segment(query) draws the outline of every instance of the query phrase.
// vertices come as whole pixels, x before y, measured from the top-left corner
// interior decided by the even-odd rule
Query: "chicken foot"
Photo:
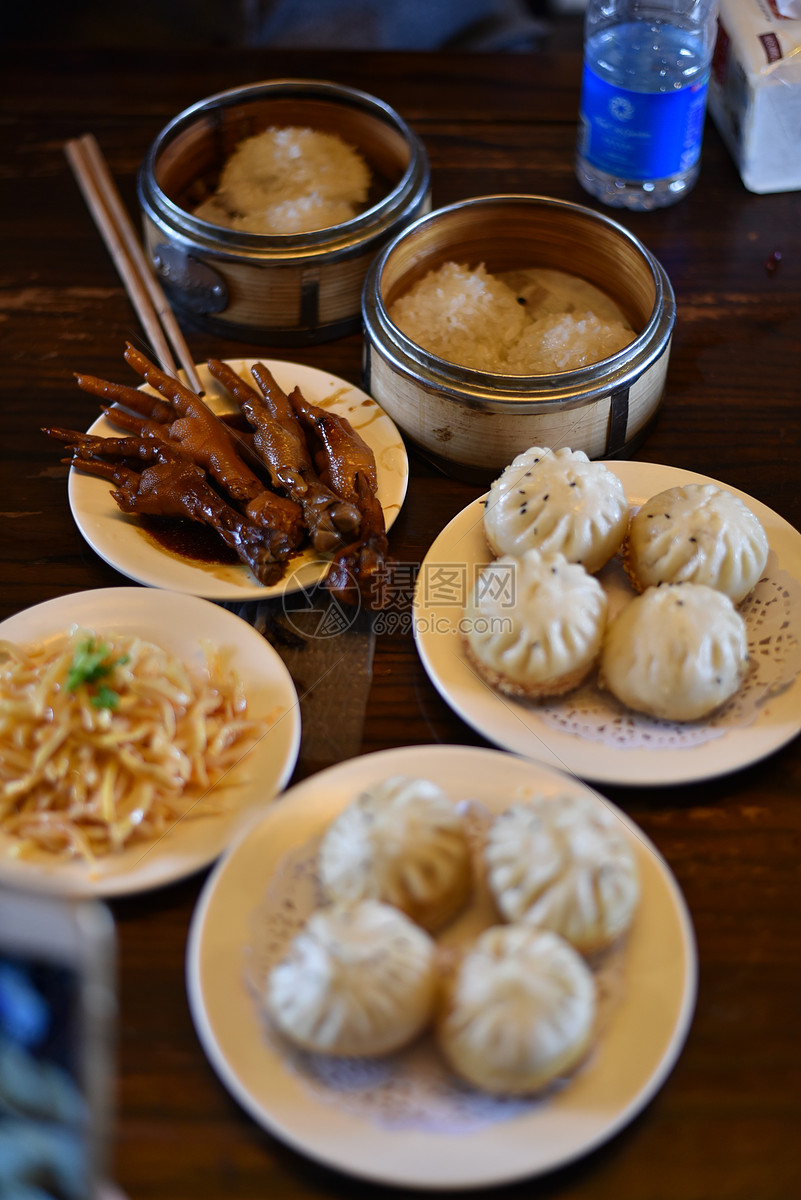
[[[71,463],[75,468],[108,480],[116,485],[111,494],[121,511],[131,514],[189,519],[210,526],[251,570],[258,581],[266,585],[278,582],[284,574],[284,562],[275,556],[270,533],[227,504],[209,484],[203,469],[164,443],[133,438],[102,439],[51,426],[44,430],[48,435],[66,443],[72,454]],[[133,470],[120,460],[139,458],[146,463],[141,471]]]
[[[245,382],[220,360],[209,360],[209,369],[237,402],[253,430],[253,442],[268,469],[274,486],[283,488],[294,501],[301,505],[313,547],[319,552],[330,552],[342,547],[357,531],[361,520],[361,513],[355,504],[345,501],[320,480],[311,458],[303,433],[288,398],[281,390],[264,364],[254,365],[252,372],[262,394]]]
[[[291,500],[270,490],[245,463],[238,452],[239,441],[203,400],[177,381],[152,366],[146,358],[128,344],[126,357],[153,386],[162,388],[169,398],[162,400],[138,389],[130,389],[85,375],[77,375],[78,384],[83,390],[107,399],[116,399],[139,416],[134,416],[120,409],[104,408],[105,415],[114,424],[144,438],[155,438],[180,448],[190,460],[203,467],[248,517],[271,531],[280,532],[285,539],[287,555],[299,546],[304,536],[302,509]]]
[[[317,437],[322,448],[320,454],[324,467],[320,470],[340,495],[358,506],[362,515],[358,540],[336,554],[325,583],[326,587],[343,602],[356,603],[360,598],[369,608],[382,608],[386,605],[388,543],[383,509],[376,493],[377,481],[374,454],[345,417],[309,403],[297,387],[289,397],[302,426]]]
[[[290,499],[271,490],[254,475],[250,498],[239,500],[237,506],[250,519],[273,532],[282,534],[286,543],[286,556],[299,547],[305,535],[302,508]],[[192,441],[180,436],[173,438],[173,430],[179,421],[166,426],[142,417],[136,417],[120,409],[104,409],[104,414],[111,423],[145,440],[150,439],[160,441],[174,447],[191,461],[205,467],[223,490],[227,492],[224,473],[215,474],[208,464],[194,457]]]

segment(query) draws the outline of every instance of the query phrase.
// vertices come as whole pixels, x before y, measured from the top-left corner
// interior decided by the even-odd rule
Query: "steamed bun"
[[[561,553],[547,557],[535,548],[519,556],[505,555],[483,569],[466,603],[462,623],[462,635],[467,655],[482,677],[495,688],[510,695],[531,698],[557,695],[576,687],[592,669],[600,651],[609,603],[601,584],[580,565],[568,562]]]
[[[283,1036],[303,1049],[341,1056],[377,1056],[394,1051],[414,1039],[431,1020],[436,994],[435,946],[431,938],[397,909],[371,899],[352,905],[339,905],[315,911],[299,934],[294,938],[284,959],[269,974],[265,998],[266,1009]]]
[[[754,588],[765,568],[769,550],[767,537],[759,520],[739,497],[713,484],[689,484],[668,489],[647,500],[632,518],[624,549],[624,565],[634,587],[639,591],[664,583],[686,582],[706,585],[724,593],[737,605]]]
[[[429,780],[395,776],[373,784],[353,800],[328,827],[321,842],[318,859],[320,878],[327,897],[338,902],[369,898],[378,899],[398,907],[426,929],[435,930],[448,922],[467,902],[472,882],[470,848],[463,819],[453,801],[442,788]]]
[[[522,1095],[534,1092],[576,1066],[588,1050],[592,1036],[596,1005],[595,986],[591,971],[572,947],[555,933],[521,925],[496,926],[486,930],[464,956],[446,988],[446,1008],[437,1026],[438,1043],[452,1068],[469,1083],[493,1093]]]
[[[494,820],[488,833],[484,851],[489,887],[500,913],[508,921],[549,929],[561,935],[583,954],[605,948],[629,927],[639,899],[638,874],[633,849],[616,815],[587,796],[566,794],[554,797],[539,795],[514,803]]]
[[[532,447],[516,457],[492,484],[484,509],[483,522],[485,537],[494,555],[518,555],[535,548],[546,554],[562,553],[568,561],[582,564],[588,572],[595,573],[618,551],[628,528],[629,507],[622,484],[616,475],[600,462],[592,462],[583,451]]]
[[[657,718],[681,722],[698,719],[714,711],[738,690],[748,669],[749,656],[746,623],[726,594],[701,584],[683,583],[649,588],[627,604],[608,627],[600,659],[599,682],[627,706]]]

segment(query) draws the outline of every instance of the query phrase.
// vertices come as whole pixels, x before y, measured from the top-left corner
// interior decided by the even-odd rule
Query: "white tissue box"
[[[737,164],[745,186],[757,194],[801,189],[801,0],[720,0],[717,37],[709,86],[708,107],[722,137]]]

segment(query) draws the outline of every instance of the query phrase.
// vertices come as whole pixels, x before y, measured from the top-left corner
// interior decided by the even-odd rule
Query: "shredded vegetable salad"
[[[11,839],[12,853],[23,856],[37,849],[88,860],[114,852],[136,838],[158,839],[177,821],[194,811],[209,813],[208,795],[267,731],[270,721],[248,719],[246,699],[238,677],[224,669],[212,647],[204,645],[205,669],[191,672],[179,659],[151,643],[132,636],[110,635],[99,638],[93,631],[74,630],[56,646],[24,647],[0,640],[0,830]]]

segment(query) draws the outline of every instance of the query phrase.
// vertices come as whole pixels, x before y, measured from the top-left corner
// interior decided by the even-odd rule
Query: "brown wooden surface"
[[[435,205],[498,191],[532,192],[592,204],[574,180],[572,163],[580,63],[573,53],[499,57],[271,53],[267,50],[103,55],[71,50],[9,54],[3,67],[2,244],[0,507],[2,514],[1,618],[56,595],[129,583],[88,549],[72,520],[66,500],[66,470],[38,428],[48,421],[85,428],[98,410],[72,381],[74,370],[127,381],[122,344],[141,338],[136,319],[68,169],[62,143],[89,130],[95,134],[133,212],[136,169],[153,136],[182,107],[218,90],[272,76],[331,78],[378,95],[395,107],[423,138],[432,162]],[[663,789],[600,788],[638,821],[670,862],[694,916],[700,957],[699,1005],[684,1053],[663,1089],[633,1124],[598,1152],[548,1177],[508,1188],[509,1196],[643,1200],[786,1200],[801,1195],[799,1002],[801,998],[801,743],[798,739],[766,761],[711,783]],[[700,471],[744,490],[801,528],[801,195],[755,196],[746,191],[714,128],[708,125],[700,181],[688,199],[660,213],[619,217],[662,261],[677,293],[678,315],[666,396],[658,422],[636,458]],[[327,1171],[282,1146],[247,1117],[229,1096],[204,1058],[190,1019],[184,988],[184,938],[203,877],[112,905],[119,929],[120,987],[116,1177],[133,1200],[198,1200],[205,1197],[363,1197],[380,1190]],[[420,664],[410,635],[379,636],[362,751],[407,744],[480,742],[435,693]],[[479,490],[444,478],[413,455],[409,496],[390,539],[397,558],[418,563],[436,534]],[[293,352],[189,334],[196,357],[257,354],[293,358],[360,383],[360,337]],[[777,271],[765,266],[777,249],[783,254]]]

